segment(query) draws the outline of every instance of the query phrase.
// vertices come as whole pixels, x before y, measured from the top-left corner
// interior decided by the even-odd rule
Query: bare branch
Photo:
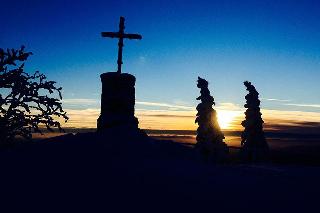
[[[26,138],[31,138],[31,132],[41,132],[40,127],[41,125],[45,126],[48,130],[53,131],[53,128],[58,128],[61,132],[63,130],[59,121],[54,120],[58,117],[62,118],[66,123],[68,119],[67,113],[62,110],[62,97],[61,93],[62,87],[55,87],[56,81],[47,81],[46,76],[38,71],[30,75],[24,71],[24,63],[32,53],[30,52],[25,52],[25,48],[23,45],[19,50],[9,49],[5,50],[0,48],[0,88],[8,89],[10,94],[0,94],[0,143],[4,141],[8,141],[19,135]],[[41,94],[45,91],[46,95],[39,95],[41,89]]]

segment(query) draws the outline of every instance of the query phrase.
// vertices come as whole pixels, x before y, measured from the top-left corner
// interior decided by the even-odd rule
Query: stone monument
[[[119,30],[118,32],[101,32],[102,37],[119,38],[118,47],[118,58],[117,62],[118,66],[117,72],[109,72],[101,74],[102,89],[101,102],[101,113],[98,119],[97,124],[97,130],[98,132],[102,131],[107,128],[114,127],[123,127],[138,128],[138,119],[134,116],[135,98],[135,78],[133,75],[126,73],[122,73],[122,57],[123,41],[125,38],[132,39],[142,39],[142,36],[138,34],[130,34],[124,33],[124,21],[125,21],[124,17],[120,17]]]

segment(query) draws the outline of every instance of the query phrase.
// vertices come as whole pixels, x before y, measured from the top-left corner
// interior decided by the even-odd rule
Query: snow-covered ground
[[[41,208],[42,212],[55,211],[84,212],[118,212],[122,210],[126,212],[170,212],[174,211],[213,212],[221,211],[230,212],[238,211],[255,212],[291,212],[295,211],[310,212],[318,212],[312,208],[318,207],[318,202],[320,190],[320,167],[274,164],[253,165],[237,164],[215,165],[203,162],[194,152],[191,148],[169,141],[160,141],[148,138],[144,133],[128,132],[124,135],[119,129],[99,135],[92,133],[73,135],[66,135],[33,144],[0,151],[1,173],[1,194],[6,198],[1,200],[0,208],[9,205],[11,209],[23,207],[26,212],[31,208]]]

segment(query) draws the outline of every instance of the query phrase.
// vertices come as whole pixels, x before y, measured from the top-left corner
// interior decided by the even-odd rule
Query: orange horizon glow
[[[139,121],[139,128],[144,129],[171,130],[196,130],[198,126],[195,122],[196,114],[197,112],[192,108],[188,108],[180,110],[173,109],[159,110],[136,109],[135,115]],[[277,130],[277,125],[297,126],[301,123],[306,122],[320,122],[320,113],[316,112],[291,111],[279,110],[261,109],[262,117],[265,122],[265,130]],[[242,131],[243,129],[241,123],[244,119],[244,113],[245,109],[229,103],[227,104],[222,104],[216,107],[218,120],[221,129],[229,131]],[[70,117],[69,121],[66,123],[62,122],[62,126],[68,128],[96,128],[96,123],[100,113],[100,109],[96,108],[90,108],[88,109],[65,109]]]
[[[196,130],[198,126],[195,122],[196,115],[196,111],[141,111],[137,110],[136,115],[139,121],[139,128],[144,129],[172,130]],[[82,128],[96,128],[96,121],[101,111],[97,109],[91,109],[79,110],[69,109],[68,112],[70,119],[67,123],[63,123],[63,127]],[[241,122],[241,111],[224,110],[217,110],[218,122],[222,130],[239,130],[240,127],[237,123]]]

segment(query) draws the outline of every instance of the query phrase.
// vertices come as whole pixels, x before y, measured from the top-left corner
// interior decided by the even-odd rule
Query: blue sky
[[[116,71],[117,40],[102,38],[100,32],[118,30],[119,15],[126,16],[126,31],[130,33],[140,33],[144,38],[140,41],[125,41],[123,70],[135,75],[137,79],[136,90],[136,97],[138,101],[196,106],[197,102],[195,99],[199,93],[196,83],[197,75],[206,78],[210,83],[210,89],[218,103],[232,103],[239,106],[243,105],[246,92],[242,83],[245,79],[253,82],[263,98],[262,106],[267,109],[320,112],[320,86],[318,82],[320,75],[320,1],[314,1],[187,1],[168,1],[94,1],[39,1],[32,0],[18,1],[1,1],[2,10],[0,16],[2,23],[0,34],[0,47],[19,47],[22,43],[34,54],[27,63],[27,67],[30,71],[39,70],[64,88],[64,98],[69,99],[92,99],[99,100],[101,87],[99,75],[105,71]],[[81,104],[73,104],[70,108],[84,108]],[[278,99],[286,101],[267,100],[265,99]],[[151,106],[143,106],[147,109]]]

